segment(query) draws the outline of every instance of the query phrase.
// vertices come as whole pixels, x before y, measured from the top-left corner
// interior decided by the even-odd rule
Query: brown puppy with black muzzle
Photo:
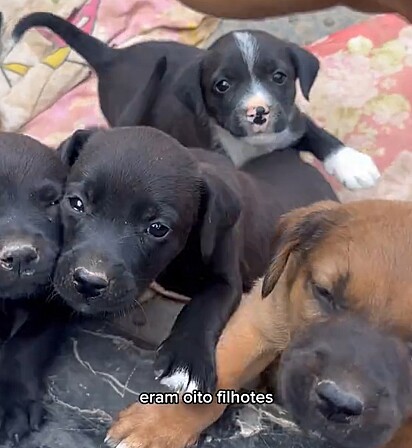
[[[218,389],[237,389],[256,376],[279,356],[306,326],[332,318],[338,313],[351,313],[405,341],[412,339],[412,203],[377,200],[341,204],[325,202],[297,210],[285,216],[278,229],[274,260],[265,278],[256,284],[250,294],[244,296],[240,306],[225,328],[217,348]],[[201,432],[220,417],[226,406],[215,403],[208,405],[133,405],[121,413],[109,432],[106,440],[110,446],[125,448],[181,448],[195,441]],[[409,448],[412,435],[412,420],[403,425],[385,448]],[[384,438],[389,439],[406,417],[406,410],[405,415],[393,424]]]
[[[395,432],[412,412],[412,365],[410,345],[353,314],[344,312],[322,322],[311,325],[295,337],[282,356],[279,371],[278,382],[282,403],[301,428],[310,433],[316,434],[329,441],[335,446],[345,448],[378,448],[383,446],[393,437]]]

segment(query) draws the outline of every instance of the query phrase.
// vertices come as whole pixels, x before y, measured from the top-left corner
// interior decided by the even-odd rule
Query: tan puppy
[[[371,13],[381,13],[394,12],[402,15],[410,21],[412,18],[412,3],[408,0],[309,0],[238,0],[234,2],[230,0],[181,0],[181,2],[192,8],[217,17],[245,19],[255,19],[285,15],[302,12],[307,12],[337,6],[343,5],[359,11]]]
[[[412,339],[412,203],[385,201],[362,201],[343,205],[331,202],[325,202],[291,212],[280,223],[277,235],[277,248],[273,262],[265,278],[247,295],[225,329],[217,348],[218,389],[237,389],[261,372],[282,353],[302,328],[341,313],[350,312],[365,318],[372,324],[383,328],[391,334],[406,341]],[[109,432],[107,440],[111,446],[126,448],[181,448],[195,441],[201,432],[217,419],[224,410],[224,406],[214,403],[210,405],[133,405],[122,412]],[[411,448],[412,424],[402,426],[387,448]],[[390,427],[391,435],[398,427]]]

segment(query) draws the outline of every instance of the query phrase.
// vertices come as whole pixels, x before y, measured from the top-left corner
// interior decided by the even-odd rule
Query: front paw
[[[349,147],[342,147],[325,159],[324,164],[325,170],[330,174],[334,176],[347,188],[351,190],[355,190],[365,188],[369,188],[375,185],[380,176],[379,171],[372,158],[368,155]]]
[[[23,400],[15,401],[7,397],[7,395],[0,398],[0,421],[3,437],[17,445],[21,439],[30,434],[31,432],[39,430],[43,417],[43,404],[41,400],[34,401],[28,400]]]
[[[149,405],[133,404],[128,408],[121,412],[109,431],[105,440],[105,443],[112,448],[184,448],[192,444],[197,440],[200,431],[198,427],[195,423],[195,418],[191,424],[191,419],[186,414],[185,410],[178,406],[172,405]]]
[[[211,393],[215,391],[216,383],[216,377],[215,356],[214,347],[207,347],[205,343],[188,338],[185,339],[176,337],[172,334],[169,338],[164,341],[158,349],[155,364],[156,379],[159,379],[161,383],[174,391],[183,393],[188,392],[200,391],[203,393]]]

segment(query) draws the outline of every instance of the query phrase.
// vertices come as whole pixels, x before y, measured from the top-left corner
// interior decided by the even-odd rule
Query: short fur
[[[242,292],[250,290],[256,278],[263,274],[270,259],[274,223],[285,211],[326,198],[336,199],[331,187],[314,168],[302,162],[297,153],[286,151],[271,154],[248,165],[244,171],[237,171],[225,156],[199,149],[186,149],[170,136],[152,128],[137,127],[95,131],[78,131],[61,146],[59,151],[63,160],[72,166],[61,207],[64,230],[64,245],[56,269],[55,286],[64,299],[77,310],[88,313],[95,313],[124,310],[134,306],[139,295],[155,280],[167,289],[192,297],[175,322],[171,335],[160,347],[156,364],[157,375],[163,379],[184,373],[188,384],[165,383],[176,389],[198,388],[211,391],[215,386],[214,350],[221,331],[238,304]],[[293,184],[290,178],[300,178],[299,186]]]
[[[311,325],[296,336],[283,354],[279,370],[279,386],[282,403],[302,429],[319,434],[341,448],[380,448],[390,441],[398,429],[412,412],[412,364],[410,347],[406,343],[370,324],[367,320],[343,313],[338,313],[325,321]]]
[[[294,211],[286,215],[280,224],[273,261],[265,278],[258,282],[249,294],[244,295],[239,307],[229,321],[217,345],[217,389],[239,389],[263,371],[290,347],[293,365],[288,366],[282,389],[290,409],[304,428],[326,439],[334,446],[357,448],[411,448],[412,414],[410,407],[410,376],[409,353],[404,351],[412,338],[412,310],[411,306],[412,276],[410,260],[412,256],[412,205],[407,202],[370,200],[341,204],[328,201]],[[175,405],[133,405],[121,413],[106,437],[111,447],[121,444],[122,448],[183,448],[196,441],[200,433],[223,414],[225,406],[214,401],[211,405],[188,406],[182,403]],[[307,398],[307,390],[313,383],[313,371],[319,378],[335,380],[335,384],[322,385],[322,396],[341,394],[338,389],[346,386],[350,392],[344,399],[345,406],[359,413],[359,400],[365,405],[363,418],[352,417],[338,421],[327,412],[323,414],[316,409],[314,394]],[[295,344],[307,346],[302,352],[294,351]],[[378,389],[381,397],[371,397]],[[350,331],[350,335],[342,336],[342,331]],[[295,391],[300,393],[298,397],[289,395]],[[341,317],[350,321],[337,323]],[[304,380],[300,375],[306,373]]]
[[[294,44],[280,40],[265,32],[245,30],[227,34],[215,42],[207,51],[174,42],[146,42],[120,49],[113,49],[62,19],[49,13],[34,13],[22,19],[13,32],[17,40],[29,29],[36,26],[48,27],[61,37],[91,65],[98,77],[100,105],[103,113],[111,126],[148,125],[164,131],[189,147],[200,147],[226,153],[238,167],[251,160],[273,151],[286,148],[311,152],[324,163],[327,170],[349,188],[361,188],[373,185],[379,177],[379,172],[370,157],[344,145],[341,141],[319,127],[295,106],[296,84],[297,79],[307,100],[319,69],[319,62],[313,54]],[[158,62],[164,57],[167,66],[157,83],[151,82],[151,76]],[[151,89],[153,93],[153,100],[149,108],[147,101]],[[223,82],[227,88],[224,92],[219,89]]]
[[[0,420],[3,436],[16,442],[40,425],[43,417],[43,383],[48,366],[56,354],[65,327],[58,300],[49,301],[53,293],[51,280],[60,245],[60,220],[58,203],[62,195],[67,170],[53,150],[26,136],[2,132],[0,136],[0,346]]]

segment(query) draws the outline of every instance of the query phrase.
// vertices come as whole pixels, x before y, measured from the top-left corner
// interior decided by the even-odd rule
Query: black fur
[[[97,74],[100,104],[103,113],[111,126],[147,125],[155,127],[169,134],[186,146],[225,151],[236,164],[242,164],[225,145],[218,134],[215,125],[225,130],[236,139],[252,138],[246,143],[259,146],[263,145],[266,151],[294,146],[309,151],[322,161],[344,144],[311,121],[295,107],[295,80],[299,80],[302,92],[308,98],[319,69],[319,62],[315,56],[294,44],[283,41],[263,32],[249,31],[259,46],[252,76],[242,55],[233,33],[224,36],[206,50],[174,42],[144,42],[125,48],[113,49],[64,20],[52,14],[39,12],[26,16],[16,25],[13,35],[17,40],[31,27],[48,27],[63,39],[90,64]],[[247,117],[247,98],[251,91],[253,76],[265,91],[270,112],[270,125],[262,135],[257,135]],[[259,140],[264,135],[278,133],[286,129],[292,130],[292,136],[286,143],[279,139]],[[166,62],[167,68],[155,84],[150,80],[156,65],[163,57]],[[231,88],[224,96],[214,90],[215,83],[222,79],[230,80]],[[151,89],[154,93],[152,107],[146,107],[143,114],[141,108]],[[273,76],[279,72],[287,77],[281,85],[273,81]]]
[[[56,268],[55,286],[64,299],[77,310],[88,313],[113,312],[133,307],[138,297],[154,279],[166,288],[192,297],[175,322],[172,333],[159,350],[156,367],[161,377],[165,377],[180,369],[184,369],[202,390],[212,390],[215,384],[214,349],[221,331],[237,305],[242,292],[250,289],[255,279],[263,274],[270,258],[272,238],[277,218],[290,209],[323,199],[336,198],[329,185],[314,168],[302,162],[296,152],[282,151],[251,163],[243,171],[237,171],[225,156],[198,149],[186,149],[170,136],[152,128],[137,127],[95,131],[78,131],[59,148],[63,160],[75,161],[69,174],[65,197],[61,203],[64,237],[62,253]],[[154,237],[148,232],[153,224],[164,230],[163,226],[170,231],[162,236]],[[292,187],[294,177],[300,179],[300,187]]]
[[[284,404],[298,424],[306,431],[313,432],[327,440],[334,446],[345,448],[380,448],[386,445],[411,414],[412,382],[412,369],[411,352],[408,344],[363,319],[347,313],[339,313],[335,311],[325,321],[313,324],[299,334],[293,335],[291,344],[281,358],[279,373],[279,390]]]
[[[43,416],[43,388],[46,371],[58,348],[65,329],[64,318],[57,299],[51,300],[53,293],[51,283],[54,267],[59,251],[61,236],[59,207],[58,203],[63,194],[66,169],[53,150],[26,136],[2,132],[0,136],[0,342],[0,424],[3,437],[17,442],[23,437],[40,426]]]

